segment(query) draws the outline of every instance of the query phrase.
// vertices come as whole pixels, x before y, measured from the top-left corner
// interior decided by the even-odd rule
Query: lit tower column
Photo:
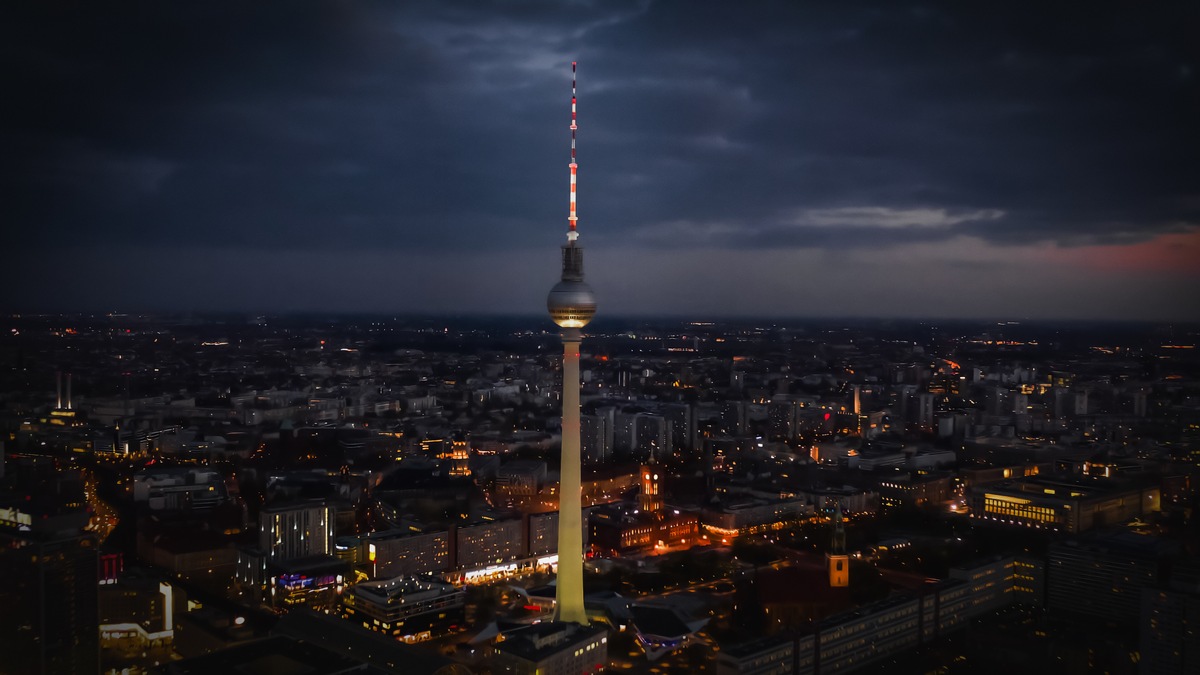
[[[833,518],[834,528],[830,550],[827,556],[827,563],[830,583],[830,587],[847,587],[849,580],[849,559],[845,549],[845,532],[843,522],[843,515],[839,499]]]
[[[555,620],[587,625],[583,597],[583,531],[581,497],[580,442],[580,385],[579,366],[581,330],[591,319],[595,312],[596,306],[592,290],[583,282],[582,249],[577,243],[576,188],[577,165],[575,141],[576,129],[575,62],[572,71],[570,195],[569,227],[566,244],[562,248],[562,279],[549,293],[547,304],[552,320],[560,327],[564,347],[563,366],[563,408],[558,533],[558,561]]]
[[[853,404],[856,427],[856,433],[860,438],[862,435],[862,430],[863,426],[862,422],[861,399],[861,386],[856,383],[853,387]]]

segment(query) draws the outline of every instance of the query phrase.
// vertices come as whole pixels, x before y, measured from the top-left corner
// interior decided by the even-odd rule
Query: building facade
[[[464,625],[465,593],[462,588],[427,578],[411,576],[401,576],[390,579],[360,583],[346,589],[341,601],[342,615],[347,618],[362,624],[364,628],[384,633],[410,643],[423,641],[444,635]]]
[[[334,555],[334,528],[333,515],[328,505],[323,501],[268,506],[263,508],[259,517],[259,547],[272,561],[316,555]]]

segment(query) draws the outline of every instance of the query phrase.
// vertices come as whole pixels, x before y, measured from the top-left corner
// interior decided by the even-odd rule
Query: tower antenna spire
[[[576,133],[578,128],[577,121],[576,72],[578,62],[572,61],[572,70],[571,121],[570,127],[571,136],[570,187],[569,220],[569,229],[567,237],[569,242],[573,242],[578,238],[577,227],[577,201],[576,197],[577,179]]]

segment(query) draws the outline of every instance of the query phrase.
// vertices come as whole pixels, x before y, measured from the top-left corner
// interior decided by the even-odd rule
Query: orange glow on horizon
[[[1094,245],[1071,248],[1056,248],[1050,255],[1050,262],[1075,265],[1104,271],[1181,273],[1188,276],[1200,277],[1200,228],[1193,228],[1186,232],[1161,234],[1149,240],[1131,244],[1116,244]]]

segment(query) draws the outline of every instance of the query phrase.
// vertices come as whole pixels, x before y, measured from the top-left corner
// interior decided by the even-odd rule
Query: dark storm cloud
[[[660,222],[741,223],[713,243],[758,246],[766,240],[792,245],[873,242],[938,236],[938,231],[884,232],[865,240],[855,228],[816,233],[788,226],[786,215],[797,208],[874,205],[895,208],[931,207],[1002,210],[1006,216],[942,229],[940,236],[963,232],[1010,244],[1046,239],[1075,244],[1097,237],[1142,236],[1197,220],[1195,197],[1198,183],[1197,90],[1189,28],[1197,26],[1195,10],[1160,5],[1128,15],[1096,10],[1062,16],[1006,4],[1000,10],[950,14],[892,5],[876,12],[821,13],[793,5],[734,40],[721,32],[724,27],[741,28],[725,6],[674,14],[701,61],[722,57],[738,61],[736,70],[713,68],[719,87],[685,78],[670,104],[679,110],[709,110],[708,91],[717,87],[728,92],[725,102],[741,101],[742,118],[713,129],[687,128],[683,135],[655,136],[673,117],[651,96],[641,135],[620,152],[629,171],[639,171],[637,159],[646,159],[659,175],[675,172],[665,197],[628,201],[621,222],[635,221],[649,209]],[[669,90],[688,68],[677,40],[642,61]],[[631,102],[620,101],[600,115],[604,120],[633,105],[645,111],[643,84],[627,85]],[[639,45],[667,27],[649,26]],[[625,28],[611,31],[619,43],[630,39]],[[645,181],[647,192],[661,190],[662,181]],[[623,71],[638,68],[632,58],[616,66]]]
[[[0,242],[17,251],[56,246],[202,246],[260,250],[481,249],[542,244],[566,220],[567,64],[580,60],[580,216],[591,242],[749,248],[869,248],[971,235],[1002,245],[1050,240],[1064,245],[1137,241],[1200,223],[1200,99],[1194,36],[1200,12],[1194,3],[1148,3],[1127,7],[1046,8],[1043,3],[943,4],[858,3],[600,2],[248,3],[247,2],[9,3],[0,12],[8,82],[2,136],[8,223]]]

